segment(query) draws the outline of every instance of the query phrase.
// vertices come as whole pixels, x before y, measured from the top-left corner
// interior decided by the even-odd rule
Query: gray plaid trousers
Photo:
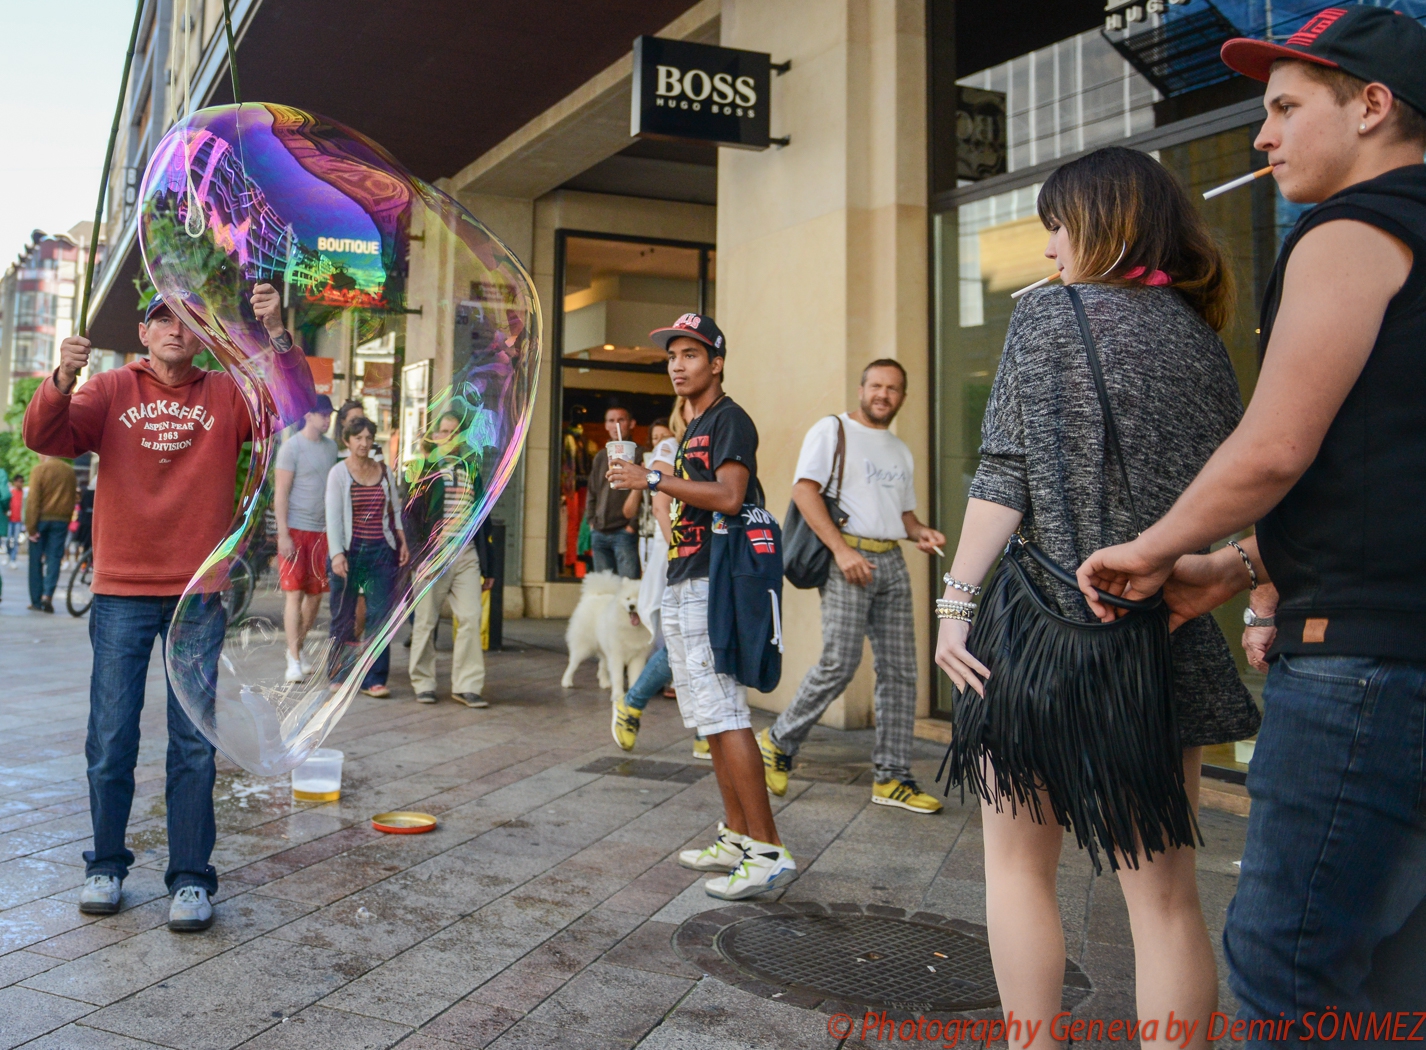
[[[872,582],[864,588],[848,582],[834,563],[821,593],[823,648],[819,663],[807,672],[790,706],[780,714],[771,730],[772,740],[788,755],[795,755],[811,729],[832,702],[844,691],[861,663],[864,637],[869,635],[874,659],[876,741],[872,757],[877,781],[911,778],[910,764],[913,746],[917,672],[911,585],[900,547],[883,553],[861,552],[874,566]]]

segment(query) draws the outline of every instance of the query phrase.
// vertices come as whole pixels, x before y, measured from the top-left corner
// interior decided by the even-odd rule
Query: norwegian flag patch
[[[774,535],[770,529],[748,529],[746,535],[755,552],[759,554],[772,555],[777,553]]]

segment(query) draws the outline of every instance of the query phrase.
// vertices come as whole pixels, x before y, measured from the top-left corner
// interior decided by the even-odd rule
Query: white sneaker
[[[710,896],[725,900],[738,900],[779,889],[795,880],[798,874],[794,859],[784,847],[747,839],[744,859],[737,869],[722,877],[711,879],[704,883],[705,892]]]
[[[118,877],[106,874],[95,874],[87,877],[80,895],[79,910],[87,914],[115,914],[120,910],[121,881]]]
[[[731,831],[720,821],[718,825],[718,834],[713,844],[701,850],[693,849],[681,851],[677,863],[691,870],[707,872],[731,872],[741,864],[744,858],[744,845],[753,842],[747,836]]]
[[[304,676],[312,673],[314,669],[314,665],[305,652],[299,656],[299,664],[301,672]]]
[[[179,889],[172,899],[168,923],[168,927],[171,931],[180,932],[207,930],[213,923],[213,912],[206,888],[189,885]]]
[[[285,681],[289,683],[301,682],[307,673],[298,658],[294,658],[289,651],[286,656],[286,666]]]

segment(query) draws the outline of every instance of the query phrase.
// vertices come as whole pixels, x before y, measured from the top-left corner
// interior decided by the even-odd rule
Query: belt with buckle
[[[876,553],[883,553],[899,548],[899,540],[881,540],[865,538],[843,533],[843,538],[851,548]]]

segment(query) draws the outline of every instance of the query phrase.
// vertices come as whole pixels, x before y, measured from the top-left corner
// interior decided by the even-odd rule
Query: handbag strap
[[[836,494],[835,499],[839,499],[842,493],[845,462],[846,438],[844,426],[839,414],[832,417],[836,422],[838,433],[832,469],[832,473],[829,477],[828,486],[830,486],[834,476],[836,481]]]
[[[1084,344],[1104,422],[1106,446],[1114,456],[1118,464],[1122,482],[1128,499],[1131,516],[1136,536],[1142,531],[1141,525],[1129,480],[1127,469],[1114,415],[1110,403],[1097,350],[1080,295],[1072,285],[1067,285],[1065,289],[1069,294]]]

